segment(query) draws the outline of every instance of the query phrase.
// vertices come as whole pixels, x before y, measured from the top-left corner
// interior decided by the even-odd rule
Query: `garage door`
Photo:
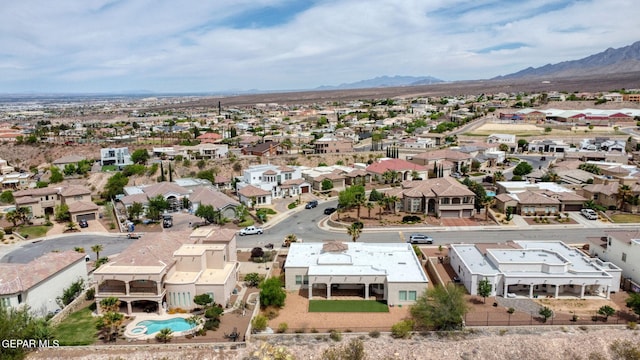
[[[566,204],[564,210],[567,211],[580,211],[582,208],[583,207],[582,204]]]
[[[442,211],[441,213],[441,217],[444,218],[458,218],[459,216],[459,212],[457,211]]]
[[[305,186],[301,187],[301,192],[304,193],[309,193],[309,186]]]
[[[468,218],[470,218],[472,215],[472,210],[463,210],[463,217]]]
[[[78,221],[83,220],[95,220],[95,213],[92,213],[88,214],[78,215],[77,218]]]

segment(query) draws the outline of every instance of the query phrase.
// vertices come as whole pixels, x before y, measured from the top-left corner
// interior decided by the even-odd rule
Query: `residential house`
[[[475,213],[475,194],[470,190],[455,179],[448,177],[442,178],[435,178],[419,181],[406,181],[402,183],[402,187],[384,191],[387,196],[397,197],[398,201],[395,205],[398,210],[410,213],[419,213],[442,218],[471,218]]]
[[[323,137],[316,140],[314,144],[315,154],[335,153],[344,153],[353,152],[353,139],[334,137]]]
[[[322,243],[291,243],[284,266],[285,274],[285,287],[287,291],[307,291],[309,300],[315,296],[329,299],[333,296],[348,295],[356,295],[366,300],[373,297],[390,305],[411,305],[427,290],[428,279],[419,260],[410,244],[400,243],[345,243],[333,241]]]
[[[255,165],[243,170],[243,176],[237,186],[238,189],[242,189],[248,185],[251,185],[269,193],[271,198],[280,198],[284,197],[297,196],[301,194],[310,192],[311,185],[308,182],[290,181],[302,179],[301,171],[299,167],[279,166],[268,164],[263,164],[259,165]],[[255,193],[255,191],[250,192]]]
[[[59,193],[62,199],[62,203],[67,205],[71,216],[71,221],[76,222],[83,220],[94,220],[99,218],[99,206],[92,202],[90,189],[82,186],[69,186],[60,189]]]
[[[271,192],[252,185],[246,185],[237,191],[239,197],[239,201],[249,207],[252,207],[264,205],[270,205],[272,200],[272,194]]]
[[[545,182],[533,183],[525,181],[505,181],[496,183],[496,202],[495,207],[504,213],[510,207],[515,210],[516,214],[527,216],[540,215],[555,215],[569,211],[579,211],[587,199],[574,191],[561,185],[550,182]]]
[[[267,141],[253,145],[250,145],[242,148],[242,152],[244,155],[267,156],[272,156],[277,155],[280,144],[276,142],[270,141]]]
[[[101,166],[110,165],[114,165],[121,169],[125,166],[133,164],[129,151],[127,147],[120,148],[104,148],[100,150],[100,162]]]
[[[67,165],[72,164],[75,166],[77,163],[87,159],[83,156],[79,155],[68,155],[53,161],[53,165],[59,168],[60,170],[64,170],[64,169]]]
[[[190,236],[180,232],[170,232],[149,234],[133,243],[119,255],[97,269],[94,273],[94,279],[98,285],[95,296],[97,302],[108,297],[117,297],[121,303],[122,311],[131,314],[135,312],[156,312],[163,314],[168,308],[178,308],[190,310],[198,306],[192,301],[196,295],[207,294],[211,295],[216,303],[226,305],[229,301],[237,280],[238,266],[236,255],[235,233],[215,227],[203,227],[195,230]]]
[[[16,170],[15,169],[13,166],[9,166],[7,161],[3,159],[0,159],[0,174],[3,175],[12,173]]]
[[[640,292],[640,233],[636,230],[610,230],[605,232],[605,237],[588,237],[589,249],[590,255],[604,261],[613,263],[622,270],[622,276],[625,280],[625,288],[634,292]]]
[[[407,157],[407,161],[424,166],[428,169],[431,169],[445,165],[446,163],[450,163],[449,172],[445,172],[442,176],[447,176],[454,172],[458,173],[462,173],[463,168],[467,168],[470,169],[472,163],[473,157],[469,154],[463,152],[450,149],[439,149],[441,150],[429,151]]]
[[[528,150],[532,152],[549,153],[565,153],[570,149],[570,145],[565,143],[561,140],[541,139],[535,139],[530,141],[527,146]]]
[[[87,279],[87,268],[85,260],[85,254],[69,250],[61,252],[50,252],[25,264],[15,263],[0,263],[0,306],[7,308],[19,308],[25,306],[29,308],[31,313],[37,316],[45,316],[61,308],[56,299],[63,295],[63,291],[68,288],[75,282],[81,280],[86,283]]]
[[[192,193],[188,195],[189,200],[191,203],[191,210],[194,214],[200,206],[205,205],[213,206],[214,209],[221,212],[222,217],[231,219],[235,218],[235,210],[240,204],[238,201],[217,190],[210,187],[201,186],[192,190]]]
[[[203,134],[202,134],[195,138],[198,140],[203,144],[207,144],[216,143],[222,140],[223,136],[220,134],[212,132],[207,132]]]
[[[433,139],[429,138],[417,137],[412,138],[404,139],[399,140],[399,145],[404,148],[411,149],[428,149],[436,147],[436,143]]]
[[[491,285],[491,296],[516,297],[528,298],[570,296],[582,299],[586,296],[597,296],[609,299],[610,293],[619,291],[622,270],[612,263],[587,257],[580,250],[570,247],[560,241],[511,241],[501,244],[449,244],[449,256],[450,264],[467,290],[472,295],[477,295],[479,281],[488,280]]]
[[[35,186],[35,182],[32,178],[32,173],[23,173],[13,172],[1,175],[0,176],[0,186],[3,190],[7,189],[11,190],[24,189]]]
[[[405,180],[428,179],[428,171],[427,167],[401,159],[383,158],[367,166],[365,170],[374,178],[376,178],[379,182],[388,180],[385,178],[385,173],[389,173],[394,174],[395,179],[388,179],[390,182],[400,182]]]

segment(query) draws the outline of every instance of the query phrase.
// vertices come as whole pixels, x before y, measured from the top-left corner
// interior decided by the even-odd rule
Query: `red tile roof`
[[[397,171],[427,171],[427,167],[419,165],[400,159],[387,159],[389,160],[384,160],[371,164],[365,170],[371,173],[382,174],[386,171],[394,170]]]

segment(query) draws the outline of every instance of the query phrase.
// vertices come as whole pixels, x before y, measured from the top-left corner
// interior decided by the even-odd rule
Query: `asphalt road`
[[[112,236],[90,235],[79,234],[77,235],[69,235],[47,240],[36,240],[25,244],[1,258],[0,263],[27,263],[36,258],[52,251],[57,251],[74,250],[75,247],[83,247],[92,260],[95,260],[96,255],[90,248],[97,244],[103,245],[103,251],[100,252],[100,256],[110,256],[121,252],[135,240],[129,239],[124,235],[116,237]]]

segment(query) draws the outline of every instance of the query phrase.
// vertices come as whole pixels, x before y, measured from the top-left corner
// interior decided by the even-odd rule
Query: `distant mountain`
[[[514,73],[494,78],[495,79],[511,79],[534,78],[552,78],[599,75],[640,71],[640,40],[631,45],[616,49],[610,48],[600,53],[583,58],[579,60],[567,61],[555,64],[548,64],[538,68],[531,67]]]
[[[329,86],[327,85],[316,88],[316,90],[331,90],[354,89],[376,88],[383,87],[396,87],[403,86],[426,85],[440,83],[445,81],[429,76],[420,77],[406,76],[395,76],[391,77],[387,76],[382,76],[371,79],[350,83],[344,83],[337,86]]]

